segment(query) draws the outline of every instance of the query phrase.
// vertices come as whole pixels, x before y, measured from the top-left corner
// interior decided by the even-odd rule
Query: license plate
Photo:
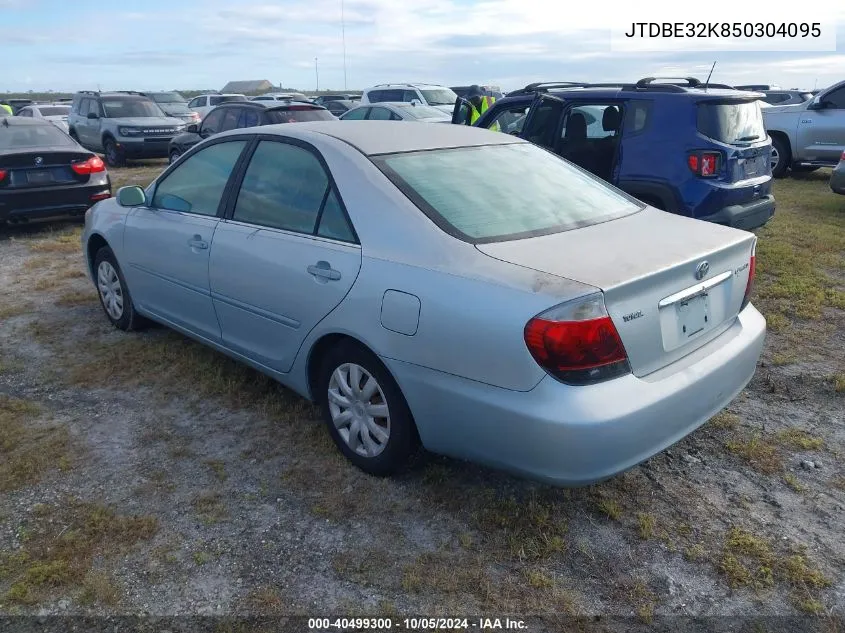
[[[52,182],[52,174],[48,171],[28,171],[26,177],[27,175],[27,182],[30,184],[43,184]]]
[[[701,332],[709,325],[710,317],[709,303],[707,294],[702,294],[687,300],[679,302],[677,306],[678,327],[681,340],[689,339]]]

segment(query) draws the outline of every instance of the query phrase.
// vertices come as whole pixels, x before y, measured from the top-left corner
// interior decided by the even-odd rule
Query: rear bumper
[[[711,215],[699,217],[699,219],[740,229],[749,230],[761,227],[773,217],[775,209],[775,200],[773,195],[768,195],[748,203],[728,206]]]
[[[99,200],[91,198],[100,194],[111,193],[111,182],[106,178],[105,183],[80,185],[42,189],[34,189],[11,192],[0,192],[0,222],[9,221],[23,221],[83,215],[87,209],[94,205]]]
[[[147,140],[117,141],[118,147],[124,152],[124,156],[128,158],[164,158],[169,155],[168,150],[171,138]]]
[[[752,379],[765,340],[765,318],[750,304],[721,336],[676,363],[641,379],[632,375],[591,386],[571,387],[547,377],[529,392],[510,391],[390,359],[383,359],[399,384],[413,412],[424,446],[434,452],[475,461],[554,485],[573,486],[587,485],[623,472],[681,440],[726,406]]]

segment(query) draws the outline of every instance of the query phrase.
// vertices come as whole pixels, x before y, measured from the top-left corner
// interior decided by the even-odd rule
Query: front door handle
[[[195,234],[192,238],[188,240],[188,244],[191,248],[203,250],[208,248],[208,243],[202,239],[199,234]]]
[[[342,277],[340,271],[331,268],[330,262],[320,261],[313,265],[307,266],[307,271],[312,275],[316,277],[328,280],[338,280]]]

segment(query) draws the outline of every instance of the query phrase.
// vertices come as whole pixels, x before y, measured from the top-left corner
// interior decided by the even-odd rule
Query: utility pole
[[[348,90],[347,79],[346,55],[345,32],[345,4],[344,0],[341,0],[341,13],[342,35],[343,58],[344,80],[344,91]]]
[[[316,92],[319,92],[319,78],[318,63],[318,59],[319,58],[315,57],[315,65],[316,85]]]

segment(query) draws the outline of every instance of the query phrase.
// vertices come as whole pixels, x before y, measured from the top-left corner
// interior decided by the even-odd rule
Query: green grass
[[[826,307],[845,308],[845,292],[842,288],[841,276],[845,273],[845,259],[841,256],[845,248],[845,199],[830,192],[823,181],[829,178],[829,171],[823,170],[803,177],[778,180],[773,188],[778,208],[773,219],[759,231],[757,250],[757,277],[752,301],[764,312],[773,330],[784,329],[793,319],[812,320],[819,319]]]

